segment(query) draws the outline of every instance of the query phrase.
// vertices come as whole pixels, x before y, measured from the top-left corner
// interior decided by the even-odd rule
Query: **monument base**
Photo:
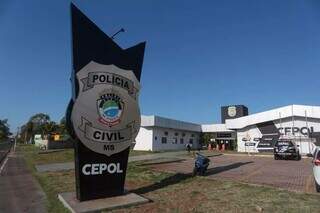
[[[63,205],[73,213],[97,212],[104,210],[112,210],[114,209],[128,207],[145,203],[149,202],[149,200],[145,198],[134,193],[129,193],[119,196],[97,199],[86,201],[80,202],[76,197],[76,193],[74,192],[67,192],[58,194],[58,195],[59,200],[63,203]]]

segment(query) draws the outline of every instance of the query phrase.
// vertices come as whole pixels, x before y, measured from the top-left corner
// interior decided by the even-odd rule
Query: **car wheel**
[[[280,158],[276,155],[274,155],[274,160],[278,160]]]
[[[320,186],[319,183],[318,185],[316,181],[315,183],[316,187],[316,191],[319,192],[320,192]]]
[[[294,159],[297,161],[301,160],[301,156],[298,151],[296,158]]]

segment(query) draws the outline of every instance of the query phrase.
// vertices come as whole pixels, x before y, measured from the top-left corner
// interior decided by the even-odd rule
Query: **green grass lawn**
[[[33,145],[19,145],[18,148],[21,151],[29,158],[31,158],[34,164],[41,164],[58,163],[74,161],[74,150],[72,149],[68,149],[60,150],[52,152],[43,152]],[[130,152],[129,156],[137,156],[142,155],[153,154],[157,152],[145,151],[140,151],[130,150]]]
[[[153,171],[145,166],[140,166],[138,161],[137,163],[129,163],[126,180],[126,188],[130,191],[134,192],[150,199],[152,202],[134,207],[116,210],[113,212],[238,212],[257,212],[262,208],[264,212],[300,212],[320,212],[320,196],[309,194],[290,192],[269,187],[255,186],[229,181],[207,179],[203,177],[192,177],[188,175],[167,173]],[[74,191],[75,187],[74,171],[56,172],[37,173],[34,168],[37,163],[52,162],[52,159],[60,162],[66,159],[70,160],[68,151],[64,153],[38,154],[36,149],[25,146],[19,146],[18,150],[23,153],[28,165],[39,182],[46,194],[48,199],[48,212],[67,212],[57,198],[57,194],[61,192]]]

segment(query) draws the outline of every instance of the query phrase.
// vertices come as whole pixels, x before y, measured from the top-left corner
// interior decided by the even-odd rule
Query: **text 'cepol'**
[[[120,167],[120,163],[112,163],[108,164],[102,163],[100,164],[85,164],[82,168],[82,173],[85,175],[100,175],[106,173],[112,174],[117,173],[123,173],[123,171]]]

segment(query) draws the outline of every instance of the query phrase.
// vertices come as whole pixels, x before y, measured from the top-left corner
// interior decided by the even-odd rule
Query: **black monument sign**
[[[73,67],[71,80],[72,84],[72,98],[67,109],[67,124],[70,135],[75,139],[75,168],[77,199],[81,201],[118,195],[123,194],[130,145],[134,140],[140,128],[140,114],[138,102],[140,86],[140,79],[145,47],[145,42],[124,50],[102,31],[77,8],[71,3],[72,29]]]

